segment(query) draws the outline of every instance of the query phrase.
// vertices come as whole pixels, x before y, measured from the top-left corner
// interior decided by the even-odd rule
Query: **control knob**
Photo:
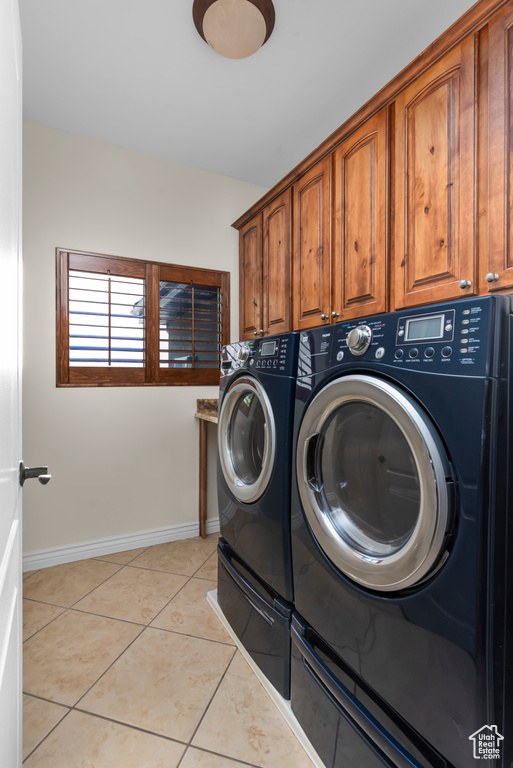
[[[249,350],[249,345],[242,345],[244,346],[240,346],[237,355],[238,359],[241,363],[245,363],[248,359],[250,353]]]
[[[346,339],[347,345],[351,353],[356,356],[359,356],[365,353],[371,344],[372,336],[372,331],[367,325],[360,325],[349,332]]]

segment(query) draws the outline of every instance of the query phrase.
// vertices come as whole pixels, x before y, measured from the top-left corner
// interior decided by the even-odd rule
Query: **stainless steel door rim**
[[[275,422],[270,401],[264,389],[256,379],[250,376],[246,376],[239,379],[226,391],[219,414],[218,433],[218,445],[220,465],[226,482],[232,494],[242,502],[251,503],[257,500],[264,492],[270,480],[275,460],[276,440]],[[254,430],[249,434],[236,434],[237,425],[235,423],[242,407],[246,407],[248,412],[255,399],[261,412],[262,422],[260,426],[261,434],[255,435]],[[241,468],[246,459],[246,453],[253,458],[253,454],[256,448],[253,443],[259,436],[262,440],[261,451],[258,455],[251,472],[243,473]]]
[[[335,380],[320,390],[306,411],[299,435],[296,455],[298,486],[305,514],[318,543],[335,566],[362,586],[380,591],[396,591],[412,586],[425,578],[440,560],[444,552],[444,543],[451,516],[450,497],[448,486],[449,464],[442,444],[429,418],[413,399],[397,387],[377,377],[365,375],[348,375]],[[376,533],[375,539],[343,503],[336,508],[330,506],[331,502],[339,503],[346,492],[343,486],[351,484],[351,478],[342,477],[336,488],[333,479],[329,479],[330,488],[324,488],[323,468],[335,478],[329,467],[330,456],[322,455],[330,448],[325,443],[327,431],[337,418],[340,433],[345,421],[340,416],[347,405],[361,412],[378,413],[383,424],[395,433],[402,446],[402,454],[410,463],[415,475],[406,477],[406,483],[416,483],[416,491],[407,502],[411,509],[418,504],[410,529],[402,531],[402,536],[391,542],[377,530],[375,522],[380,516],[369,509],[369,516],[375,523],[367,529]],[[369,473],[373,471],[376,447],[363,441],[355,449],[362,448],[363,462],[369,461]],[[366,490],[360,482],[358,503],[364,510],[365,504],[362,495]],[[350,455],[352,447],[348,443],[343,449],[343,456]]]

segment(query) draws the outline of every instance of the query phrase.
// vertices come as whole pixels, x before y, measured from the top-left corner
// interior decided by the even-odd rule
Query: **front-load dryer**
[[[225,616],[245,647],[276,689],[285,697],[289,697],[290,657],[290,623],[293,595],[290,534],[290,501],[293,409],[299,333],[289,333],[225,346],[222,352],[218,432],[218,495],[221,536],[218,548],[219,565],[218,602]]]
[[[292,492],[292,546],[296,612],[292,625],[292,650],[291,708],[327,766],[338,768],[405,766],[468,768],[478,755],[484,765],[511,766],[513,758],[512,703],[512,613],[505,598],[512,585],[511,553],[511,399],[512,309],[510,297],[496,295],[376,316],[301,333],[295,411],[295,476]]]

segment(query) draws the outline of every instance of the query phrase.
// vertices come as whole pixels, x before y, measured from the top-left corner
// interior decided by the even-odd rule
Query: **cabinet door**
[[[293,244],[293,329],[300,330],[328,323],[331,310],[330,293],[330,187],[330,156],[318,163],[295,184],[293,190],[294,229]],[[328,319],[321,319],[322,314]]]
[[[403,91],[396,100],[395,129],[395,241],[394,245],[395,289],[395,304],[397,308],[467,296],[476,293],[474,204],[475,194],[475,46],[473,37],[456,48]]]
[[[251,339],[260,334],[262,327],[262,215],[260,212],[239,230],[239,283],[240,287],[239,302],[239,333],[240,339]]]
[[[337,149],[334,155],[334,238],[332,276],[332,310],[340,315],[335,320],[352,318],[386,311],[387,292],[387,168],[387,110],[383,110],[368,121]]]
[[[486,284],[488,291],[513,287],[513,94],[513,10],[510,3],[505,10],[491,21],[489,27],[489,257],[483,268],[486,273]]]
[[[290,206],[291,190],[288,189],[267,207],[263,210],[263,263],[262,267],[263,289],[263,328],[266,333],[272,334],[285,332],[290,330],[290,283],[291,261],[290,237],[291,231],[291,216]]]

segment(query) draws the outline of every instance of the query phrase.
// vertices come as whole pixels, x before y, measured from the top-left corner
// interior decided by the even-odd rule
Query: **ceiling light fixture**
[[[218,53],[228,58],[236,59],[248,57],[256,52],[269,38],[273,30],[275,21],[275,10],[271,0],[193,0],[193,17],[196,28],[201,37]]]

